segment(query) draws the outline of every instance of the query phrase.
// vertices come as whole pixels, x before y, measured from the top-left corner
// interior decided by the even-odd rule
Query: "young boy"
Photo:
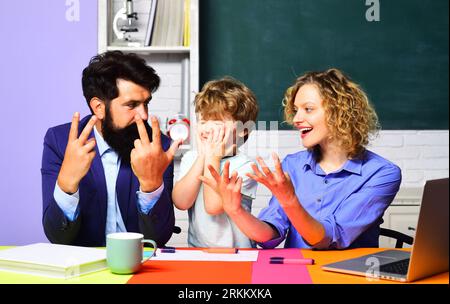
[[[203,175],[207,177],[212,177],[208,165],[219,172],[223,171],[225,161],[229,161],[230,165],[225,168],[225,172],[235,172],[243,179],[241,191],[242,195],[241,203],[243,208],[250,213],[252,201],[256,196],[257,183],[245,175],[252,172],[251,161],[247,156],[237,153],[237,148],[246,141],[252,128],[243,128],[255,122],[258,112],[258,107],[255,95],[245,85],[234,79],[228,77],[206,83],[195,99],[195,110],[198,122],[196,133],[197,151],[190,151],[185,154],[181,161],[178,181],[175,185],[172,194],[174,205],[181,210],[188,210],[189,216],[189,226],[188,243],[190,247],[231,247],[248,248],[255,247],[254,242],[244,235],[223,210],[221,197],[210,187],[204,187],[199,177]]]

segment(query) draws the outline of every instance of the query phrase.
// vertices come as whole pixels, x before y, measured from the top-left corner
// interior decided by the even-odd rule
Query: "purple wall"
[[[42,210],[41,177],[40,172],[43,142],[43,138],[47,129],[52,126],[70,121],[73,112],[78,111],[83,115],[87,114],[88,110],[81,91],[81,72],[97,49],[97,1],[89,0],[16,0],[2,2],[0,13],[0,116],[0,245],[21,245],[36,242],[47,241],[41,224]],[[66,12],[75,7],[79,2],[79,21],[66,17]]]

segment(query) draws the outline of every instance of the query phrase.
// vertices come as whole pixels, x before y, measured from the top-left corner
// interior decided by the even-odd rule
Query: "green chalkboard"
[[[449,27],[449,0],[394,0],[366,1],[380,3],[379,20],[370,22],[366,19],[366,13],[372,6],[364,0],[200,0],[200,84],[227,75],[233,76],[246,84],[255,92],[261,107],[259,120],[283,122],[281,102],[285,90],[297,77],[307,71],[323,70],[334,66],[342,70],[363,87],[376,109],[383,129],[448,129],[449,77],[448,31]],[[280,128],[290,128],[286,124]]]

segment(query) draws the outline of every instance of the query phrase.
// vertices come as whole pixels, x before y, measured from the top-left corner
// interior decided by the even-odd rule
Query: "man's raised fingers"
[[[73,141],[77,139],[78,135],[78,129],[79,119],[80,115],[79,112],[75,112],[72,119],[69,135],[69,141]]]
[[[89,157],[91,161],[93,160],[96,154],[96,150],[92,150],[92,151],[88,153]]]
[[[90,119],[80,135],[79,139],[82,144],[84,144],[87,140],[94,126],[97,121],[97,118],[94,114]]]
[[[86,152],[90,152],[95,148],[96,144],[96,142],[94,138],[90,138],[82,148]]]
[[[137,148],[141,147],[142,145],[141,140],[140,139],[136,139],[134,142],[134,147]]]
[[[161,146],[161,134],[158,120],[155,116],[151,116],[152,134],[152,143],[157,144],[155,145]]]
[[[146,145],[150,143],[150,142],[146,128],[144,123],[142,119],[139,114],[136,114],[135,117],[136,124],[138,129],[138,131],[142,144]]]

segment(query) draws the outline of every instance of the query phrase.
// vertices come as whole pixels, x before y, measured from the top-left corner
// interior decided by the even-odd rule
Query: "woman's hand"
[[[265,163],[261,157],[257,157],[257,160],[263,172],[261,172],[255,163],[251,164],[254,174],[248,173],[246,175],[251,178],[267,187],[278,200],[281,206],[285,209],[298,204],[298,200],[296,196],[295,191],[288,173],[283,172],[281,164],[278,156],[276,153],[272,153],[272,157],[274,161],[275,167],[275,172],[272,172]]]

